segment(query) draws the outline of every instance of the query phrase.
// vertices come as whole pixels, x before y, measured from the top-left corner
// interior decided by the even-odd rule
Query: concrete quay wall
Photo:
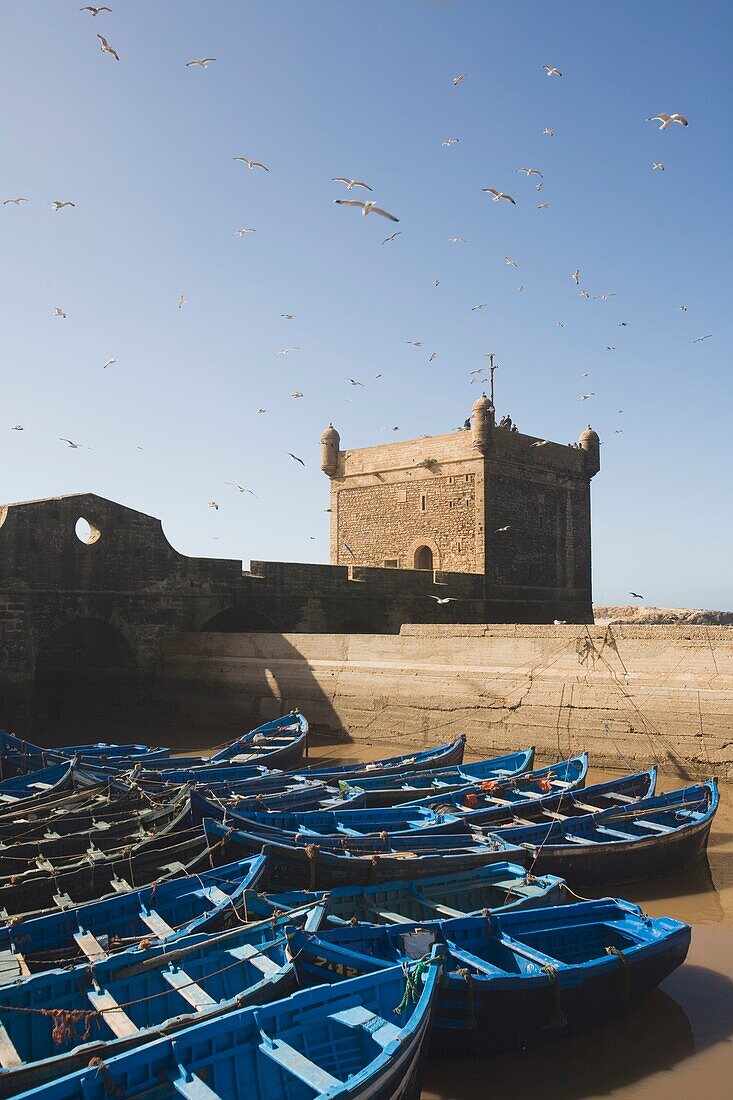
[[[656,764],[679,777],[709,775],[733,779],[733,627],[677,626],[593,626],[405,625],[399,635],[267,634],[178,634],[165,637],[157,691],[162,701],[177,711],[181,728],[206,745],[208,731],[216,731],[215,739],[298,706],[308,715],[316,733],[333,734],[357,741],[403,743],[407,752],[467,733],[469,753],[483,756],[535,744],[539,760],[562,757],[587,748],[598,765],[625,768]]]

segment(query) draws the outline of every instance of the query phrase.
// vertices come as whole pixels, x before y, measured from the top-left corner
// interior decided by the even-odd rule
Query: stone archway
[[[200,628],[200,632],[231,633],[266,632],[278,632],[276,626],[269,617],[254,609],[247,609],[227,608],[215,615],[204,623]]]
[[[139,718],[137,697],[140,686],[136,674],[136,661],[129,642],[118,628],[105,621],[91,618],[81,618],[66,623],[46,638],[39,646],[36,655],[33,712],[33,732],[44,744],[57,745],[88,741],[138,741],[143,739],[137,725]]]

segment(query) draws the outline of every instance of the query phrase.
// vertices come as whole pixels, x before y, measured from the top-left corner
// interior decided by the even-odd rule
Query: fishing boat
[[[632,804],[562,821],[525,826],[502,828],[496,834],[526,850],[537,873],[551,872],[566,878],[571,886],[598,885],[641,880],[681,871],[705,851],[711,826],[719,803],[717,782],[713,780],[640,800]]]
[[[131,744],[121,745],[98,743],[51,748],[42,747],[4,731],[0,731],[0,763],[4,775],[8,775],[37,770],[43,767],[68,762],[73,759],[84,762],[113,763],[119,760],[134,760],[150,762],[164,760],[170,753],[170,748],[150,748],[142,744]]]
[[[211,819],[204,819],[203,828],[211,843],[219,842],[227,858],[239,858],[260,851],[265,843],[270,857],[266,879],[268,889],[280,885],[311,890],[343,885],[369,884],[426,877],[474,869],[498,862],[527,863],[527,851],[505,844],[499,837],[444,834],[430,835],[345,837],[334,839],[320,838],[318,843],[303,843],[270,835],[250,833],[229,827]]]
[[[0,929],[0,945],[6,978],[38,972],[57,965],[87,960],[95,961],[107,954],[114,954],[138,944],[144,939],[165,942],[195,933],[216,931],[233,923],[259,918],[249,916],[245,899],[256,890],[265,870],[266,855],[257,855],[210,870],[203,870],[197,874],[114,895],[106,899],[3,925]]]
[[[550,783],[539,787],[533,780],[525,784],[524,776],[507,784],[500,783],[487,790],[471,787],[442,798],[437,796],[420,802],[403,805],[403,809],[414,806],[429,806],[439,812],[460,814],[467,826],[485,826],[493,829],[505,825],[527,825],[536,822],[561,820],[622,806],[630,805],[654,793],[656,778],[656,767],[645,771],[615,778],[579,790],[567,789],[556,792]],[[537,773],[528,773],[527,779]]]
[[[446,979],[437,999],[431,1051],[450,1055],[479,1055],[520,1048],[575,1031],[602,1020],[652,990],[685,960],[690,941],[690,926],[668,918],[650,918],[632,903],[606,898],[564,906],[539,908],[415,924],[340,926],[307,937],[297,929],[290,933],[290,946],[301,982],[333,982],[422,957],[439,943],[446,952]]]
[[[153,838],[131,846],[122,858],[89,860],[57,873],[40,869],[15,876],[15,881],[6,879],[0,882],[0,919],[37,915],[48,911],[68,909],[90,901],[99,900],[173,878],[198,872],[241,857],[235,854],[221,859],[222,846],[218,837],[210,840],[200,828]],[[258,854],[263,848],[261,843],[242,855]]]
[[[67,790],[71,785],[76,764],[69,762],[40,769],[35,772],[22,774],[0,781],[0,811],[7,806],[17,807],[21,803],[39,796]]]
[[[470,871],[408,881],[389,882],[370,886],[337,887],[324,894],[313,891],[281,890],[265,894],[252,889],[245,894],[244,903],[249,913],[261,916],[304,905],[324,897],[328,898],[327,925],[350,924],[354,921],[379,924],[399,924],[442,918],[501,912],[517,908],[564,904],[568,899],[563,880],[554,876],[535,877],[516,864],[497,863]]]
[[[201,1023],[241,1007],[275,1000],[292,992],[296,984],[293,962],[288,956],[286,930],[302,924],[309,934],[317,930],[323,916],[323,906],[318,904],[282,917],[213,934],[197,934],[160,945],[139,947],[78,967],[48,970],[3,987],[0,1011],[0,1097],[8,1097],[86,1067],[93,1058],[109,1059],[126,1050],[195,1023]]]
[[[145,1095],[163,1100],[310,1100],[419,1100],[427,1045],[440,979],[440,955],[436,952],[428,965],[388,968],[351,981],[299,991],[286,998],[261,1006],[250,1006],[189,1027],[80,1070],[22,1094],[29,1100],[128,1100]]]
[[[471,764],[453,764],[449,766],[413,770],[412,765],[389,772],[368,770],[335,777],[344,781],[357,783],[366,793],[368,807],[377,806],[390,806],[463,789],[470,785],[492,780],[506,780],[523,774],[533,767],[534,748],[475,762]],[[412,758],[395,758],[407,760]]]
[[[323,778],[328,776],[329,781],[342,779],[373,778],[412,773],[460,764],[463,758],[467,735],[462,734],[453,741],[436,747],[414,753],[367,762],[362,762],[308,770],[307,774],[311,777]]]
[[[317,782],[294,784],[279,791],[266,791],[255,793],[255,789],[248,788],[247,793],[242,793],[237,790],[217,793],[197,790],[195,801],[199,804],[205,800],[219,806],[229,806],[241,813],[273,811],[286,812],[301,812],[315,810],[354,809],[365,805],[366,797],[363,791],[355,786],[336,787]]]
[[[227,822],[251,832],[276,830],[280,833],[289,833],[315,838],[326,835],[359,836],[387,832],[391,835],[408,834],[417,830],[421,833],[465,833],[469,828],[458,813],[439,813],[423,805],[408,809],[401,807],[368,809],[344,808],[327,810],[309,809],[290,811],[244,809],[228,802],[211,802],[194,790],[191,794],[192,820],[199,822],[208,817]],[[354,793],[359,794],[361,789],[355,788]]]

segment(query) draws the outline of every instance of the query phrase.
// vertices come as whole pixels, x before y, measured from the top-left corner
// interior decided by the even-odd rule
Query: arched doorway
[[[88,618],[74,620],[61,627],[40,646],[36,656],[33,724],[34,734],[47,745],[58,745],[88,741],[134,741],[144,739],[136,725],[139,718],[135,661],[130,645],[120,630],[105,621]]]
[[[265,632],[277,632],[277,627],[267,616],[258,611],[251,609],[245,609],[227,608],[211,618],[200,628],[201,632],[243,633],[260,631]]]
[[[433,553],[431,548],[426,545],[422,545],[415,550],[414,557],[414,568],[422,570],[433,570]]]

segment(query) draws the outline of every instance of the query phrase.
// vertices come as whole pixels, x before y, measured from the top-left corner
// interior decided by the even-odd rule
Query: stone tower
[[[590,481],[600,468],[600,440],[590,426],[581,435],[577,446],[563,445],[496,427],[494,407],[484,394],[473,404],[470,430],[341,452],[339,435],[331,424],[322,437],[321,467],[331,481],[331,525],[330,558],[332,564],[483,574],[485,597],[495,608],[494,621],[543,622],[559,619],[578,622],[592,621],[591,566]]]

